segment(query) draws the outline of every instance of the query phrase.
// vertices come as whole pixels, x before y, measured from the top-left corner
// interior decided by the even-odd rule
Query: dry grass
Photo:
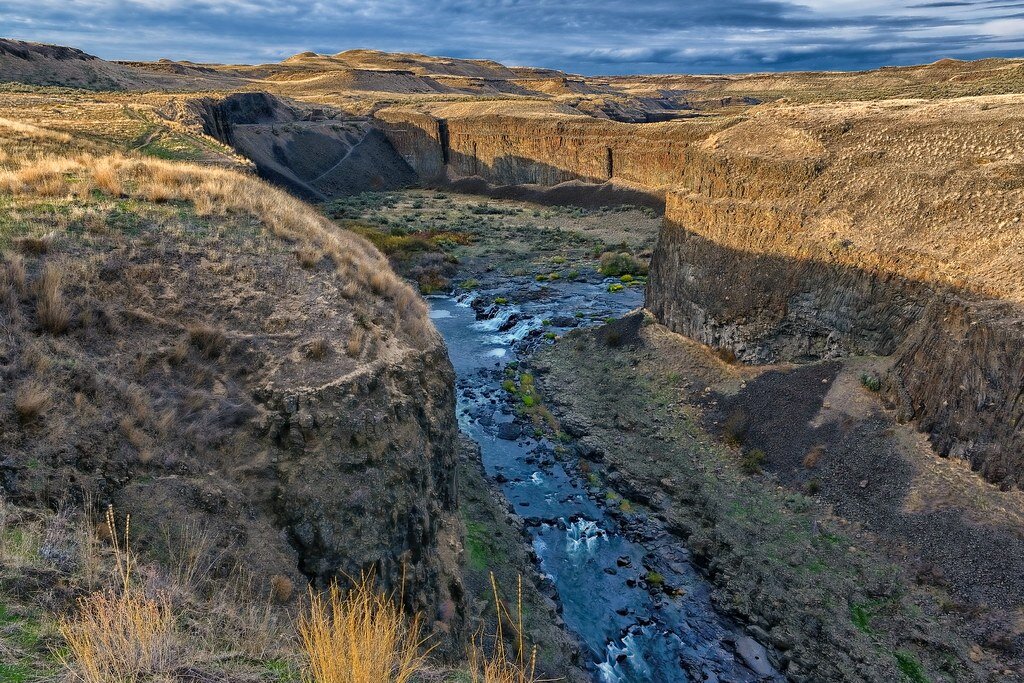
[[[60,142],[70,142],[72,139],[70,135],[66,133],[51,130],[22,122],[0,117],[0,126],[14,131],[34,140],[50,140]]]
[[[26,236],[16,240],[16,246],[23,252],[27,254],[38,255],[42,255],[49,252],[56,236],[52,233],[41,236]]]
[[[51,395],[49,390],[37,380],[28,380],[19,386],[15,396],[14,407],[20,422],[26,424],[36,420],[44,414],[51,402]]]
[[[300,265],[305,269],[315,269],[324,257],[324,253],[318,248],[308,247],[302,247],[296,250],[296,257]]]
[[[196,324],[189,327],[188,332],[189,339],[192,345],[196,347],[206,358],[213,358],[218,356],[225,350],[228,341],[226,335],[223,330],[209,325]]]
[[[481,635],[470,644],[469,655],[470,676],[473,683],[538,683],[542,680],[536,677],[536,646],[527,654],[524,640],[522,596],[522,578],[519,576],[517,596],[517,612],[514,616],[501,600],[496,579],[491,573],[491,582],[497,615],[497,631],[494,637],[494,644],[490,657],[485,652]],[[513,630],[517,651],[513,654],[506,650],[503,622],[508,623]]]
[[[346,344],[346,351],[349,356],[353,358],[359,358],[362,353],[365,346],[366,332],[364,328],[359,326],[354,326]]]
[[[59,630],[67,645],[67,651],[58,651],[57,655],[73,679],[91,683],[128,683],[145,679],[155,674],[165,673],[182,664],[178,656],[176,624],[167,599],[160,597],[150,598],[134,579],[135,561],[128,546],[129,521],[126,520],[123,544],[118,537],[112,510],[108,509],[107,522],[114,548],[116,564],[121,581],[119,587],[98,592],[80,600],[77,613],[61,620]]]
[[[316,338],[311,341],[308,350],[308,356],[315,360],[321,360],[328,356],[331,352],[332,348],[329,341],[325,338],[321,336]]]
[[[230,170],[205,167],[191,164],[115,155],[103,157],[84,154],[74,157],[51,156],[24,162],[19,168],[0,172],[0,193],[10,193],[16,197],[63,196],[86,197],[91,190],[98,189],[109,195],[131,197],[153,202],[176,201],[190,202],[199,216],[225,216],[229,214],[245,214],[255,217],[274,236],[297,245],[294,253],[303,268],[319,268],[326,258],[331,263],[343,287],[343,295],[357,303],[391,302],[400,336],[408,345],[421,349],[438,338],[427,315],[426,305],[414,290],[392,271],[385,257],[369,242],[360,236],[339,228],[307,204],[250,176]]]
[[[37,318],[40,328],[52,334],[60,334],[66,331],[70,323],[71,314],[62,294],[62,283],[63,275],[59,267],[53,264],[46,264],[36,284],[37,296]]]
[[[425,665],[424,642],[420,635],[419,617],[408,621],[392,596],[382,594],[374,589],[372,577],[363,575],[344,595],[337,585],[332,585],[326,596],[311,592],[309,610],[300,619],[298,627],[309,666],[308,683],[406,683]]]
[[[20,294],[24,295],[27,290],[27,274],[23,256],[13,253],[6,254],[6,262],[3,274],[2,281],[8,283],[8,285],[17,290]]]
[[[812,469],[816,467],[821,459],[825,454],[825,447],[820,445],[815,445],[807,452],[802,462],[804,468],[808,469]]]

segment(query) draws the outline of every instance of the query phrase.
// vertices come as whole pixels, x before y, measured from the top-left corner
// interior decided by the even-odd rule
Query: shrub
[[[490,577],[495,604],[497,620],[496,632],[494,636],[494,646],[490,657],[485,654],[482,642],[483,637],[479,636],[471,642],[468,654],[471,683],[541,683],[536,676],[536,663],[537,647],[532,647],[528,655],[525,644],[523,622],[522,577],[518,582],[517,614],[513,615],[500,598],[496,579],[492,573]],[[516,649],[514,654],[509,652],[505,641],[504,628],[506,622],[512,630]]]
[[[738,359],[734,349],[723,347],[716,349],[715,354],[724,362],[731,365],[736,363]]]
[[[324,251],[311,247],[303,247],[296,250],[296,256],[299,263],[302,268],[311,270],[316,268],[324,256]]]
[[[621,252],[605,252],[600,255],[600,272],[607,276],[616,277],[620,277],[624,275],[646,275],[648,268],[645,263],[628,252],[623,251]]]
[[[47,388],[37,381],[31,380],[22,384],[16,392],[14,405],[18,418],[23,424],[31,422],[41,416],[50,405],[51,396]]]
[[[188,333],[190,342],[208,358],[214,358],[222,353],[227,343],[227,337],[223,331],[213,326],[201,324],[189,326]]]
[[[825,447],[817,444],[808,451],[803,460],[803,467],[807,469],[812,469],[816,467],[821,458],[825,453]]]
[[[42,255],[47,254],[50,250],[55,236],[51,233],[43,236],[28,236],[22,237],[15,241],[19,250],[27,254],[36,255]]]
[[[331,352],[331,346],[328,340],[323,337],[317,337],[311,341],[308,350],[309,356],[315,360],[320,360],[326,357]]]
[[[70,311],[65,303],[61,289],[62,279],[62,272],[55,266],[47,264],[44,268],[37,285],[37,317],[39,325],[42,329],[53,334],[60,334],[67,330],[70,320]]]
[[[611,293],[616,293],[624,290],[625,288],[623,284],[617,283],[613,283],[608,285],[607,291]]]
[[[497,297],[492,301],[497,305],[504,305],[508,303],[508,299],[504,297]]]
[[[863,386],[871,392],[878,392],[881,388],[881,380],[878,376],[865,373],[863,373],[860,378]]]
[[[130,520],[126,520],[123,546],[114,526],[113,510],[108,508],[107,525],[115,556],[120,582],[119,590],[107,590],[94,593],[80,600],[77,613],[60,621],[59,630],[67,644],[67,651],[58,651],[56,655],[73,676],[88,683],[122,683],[148,679],[155,674],[166,673],[183,664],[178,655],[176,623],[168,601],[164,597],[150,598],[134,578],[135,561],[128,546],[128,530]]]
[[[364,575],[343,595],[336,583],[331,586],[326,596],[311,592],[309,610],[299,618],[298,628],[308,665],[310,683],[405,683],[424,667],[425,659],[419,617],[407,621],[392,596],[380,593],[374,589],[371,576]]]
[[[758,448],[754,448],[744,453],[741,462],[741,468],[744,473],[749,474],[757,474],[761,472],[762,465],[766,457],[764,451]]]
[[[740,445],[745,438],[749,425],[749,421],[747,413],[741,408],[737,408],[730,413],[724,421],[722,426],[724,439],[729,445]]]

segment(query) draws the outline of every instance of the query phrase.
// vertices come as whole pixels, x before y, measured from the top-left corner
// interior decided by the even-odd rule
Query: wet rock
[[[519,424],[512,422],[505,423],[499,423],[497,431],[497,437],[504,440],[514,441],[521,435],[522,429]]]

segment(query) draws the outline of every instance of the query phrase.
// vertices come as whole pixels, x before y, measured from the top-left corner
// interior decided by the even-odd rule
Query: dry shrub
[[[727,444],[735,446],[741,445],[744,441],[747,435],[749,428],[749,417],[746,411],[742,408],[735,408],[726,418],[722,425],[722,430],[724,439]]]
[[[139,428],[131,417],[125,416],[120,421],[119,425],[122,432],[126,439],[141,453],[147,450],[149,443],[149,439],[143,430]]]
[[[305,269],[315,269],[324,257],[324,251],[313,247],[305,246],[296,250],[296,257],[301,267]]]
[[[152,406],[150,398],[148,394],[144,388],[138,385],[132,385],[127,392],[129,402],[134,419],[141,423],[148,421],[152,414]]]
[[[213,358],[220,355],[226,347],[227,343],[227,338],[225,333],[221,329],[208,325],[199,324],[188,327],[188,334],[191,344],[197,348],[206,358]]]
[[[158,182],[150,182],[144,184],[139,187],[138,192],[140,196],[148,201],[156,203],[163,203],[174,199],[176,195],[173,188]]]
[[[27,273],[24,261],[21,255],[13,253],[7,254],[5,268],[3,274],[3,280],[23,295],[27,292]]]
[[[119,176],[116,159],[112,158],[94,160],[94,164],[91,170],[92,180],[96,188],[114,197],[118,197],[124,194],[124,189]]]
[[[181,337],[167,352],[167,358],[170,363],[174,365],[180,365],[188,356],[190,345],[190,341],[189,337]]]
[[[62,273],[58,266],[47,264],[44,268],[36,284],[37,292],[37,318],[40,328],[53,334],[60,334],[66,331],[70,322],[71,314],[69,309],[64,300],[61,289],[62,281]]]
[[[279,574],[273,576],[270,581],[271,595],[272,600],[278,603],[286,603],[290,600],[294,593],[294,583],[289,577]]]
[[[176,623],[168,602],[164,597],[150,598],[134,578],[135,561],[128,546],[129,520],[126,520],[123,545],[116,532],[112,510],[108,509],[107,522],[120,582],[118,588],[96,592],[80,600],[76,613],[60,620],[59,630],[67,645],[67,650],[57,650],[58,657],[73,677],[86,683],[117,683],[134,682],[167,672],[180,665]]]
[[[349,356],[353,358],[359,358],[364,348],[366,335],[366,330],[358,325],[353,328],[346,345],[346,350]]]
[[[52,232],[42,236],[25,236],[16,240],[15,243],[19,250],[27,254],[38,255],[42,255],[49,252],[55,239],[55,235]]]
[[[344,595],[335,582],[325,596],[311,592],[309,610],[299,618],[298,629],[308,663],[311,683],[406,683],[426,664],[419,618],[407,620],[392,596],[375,591],[371,576],[363,575]]]
[[[517,614],[513,615],[501,600],[496,580],[492,572],[491,577],[492,590],[497,612],[497,631],[494,637],[494,644],[490,657],[486,654],[482,642],[483,638],[478,636],[470,645],[468,654],[471,680],[475,683],[538,683],[541,679],[536,678],[536,660],[537,650],[535,645],[527,656],[524,639],[522,589],[522,578],[519,577],[518,587]],[[509,653],[505,642],[503,622],[507,622],[512,629],[516,645],[516,654]]]
[[[21,360],[21,365],[26,369],[38,376],[46,373],[52,366],[52,360],[40,342],[31,342],[26,345],[23,352]]]
[[[803,460],[803,466],[807,469],[812,469],[816,467],[820,460],[825,454],[825,448],[821,445],[816,445],[807,452]]]
[[[34,421],[43,415],[49,406],[52,398],[48,389],[42,384],[35,380],[28,380],[20,385],[15,396],[14,406],[19,420],[24,424]]]
[[[156,418],[154,426],[161,437],[166,438],[170,435],[173,428],[177,420],[177,411],[173,408],[167,408],[160,412]]]
[[[391,273],[383,271],[376,271],[371,274],[369,278],[369,284],[374,293],[381,295],[388,291],[394,276]]]
[[[321,336],[314,339],[311,342],[308,349],[308,355],[315,360],[321,360],[327,356],[331,351],[331,346],[329,341],[325,338]]]

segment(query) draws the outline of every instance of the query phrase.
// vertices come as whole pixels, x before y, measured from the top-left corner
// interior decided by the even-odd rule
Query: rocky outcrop
[[[131,234],[106,232],[86,241],[67,230],[52,239],[61,246],[26,254],[0,253],[0,478],[4,498],[28,506],[114,506],[118,515],[131,514],[132,545],[147,562],[199,556],[217,577],[243,578],[280,602],[301,595],[307,582],[318,588],[368,572],[445,637],[434,642],[460,653],[467,635],[460,563],[462,528],[457,511],[454,374],[442,341],[418,295],[391,271],[385,258],[368,242],[337,227],[312,208],[246,174],[135,159],[90,159],[91,167],[75,166],[77,180],[99,166],[115,174],[133,203]],[[62,273],[60,329],[38,323],[37,283]],[[88,196],[80,202],[101,224],[118,218],[116,204]],[[179,196],[170,215],[165,194],[152,201],[144,193],[156,177]],[[30,391],[37,398],[32,411],[17,408]]]
[[[289,540],[298,554],[301,571],[321,587],[338,576],[355,576],[372,569],[388,588],[406,594],[410,609],[446,623],[445,629],[459,625],[455,607],[462,598],[453,549],[459,546],[459,531],[453,519],[458,505],[455,474],[454,374],[442,343],[412,356],[400,363],[381,363],[342,381],[308,389],[266,388],[256,393],[265,409],[260,421],[260,432],[275,445],[276,461],[267,469],[266,488],[257,487],[288,531]]]

